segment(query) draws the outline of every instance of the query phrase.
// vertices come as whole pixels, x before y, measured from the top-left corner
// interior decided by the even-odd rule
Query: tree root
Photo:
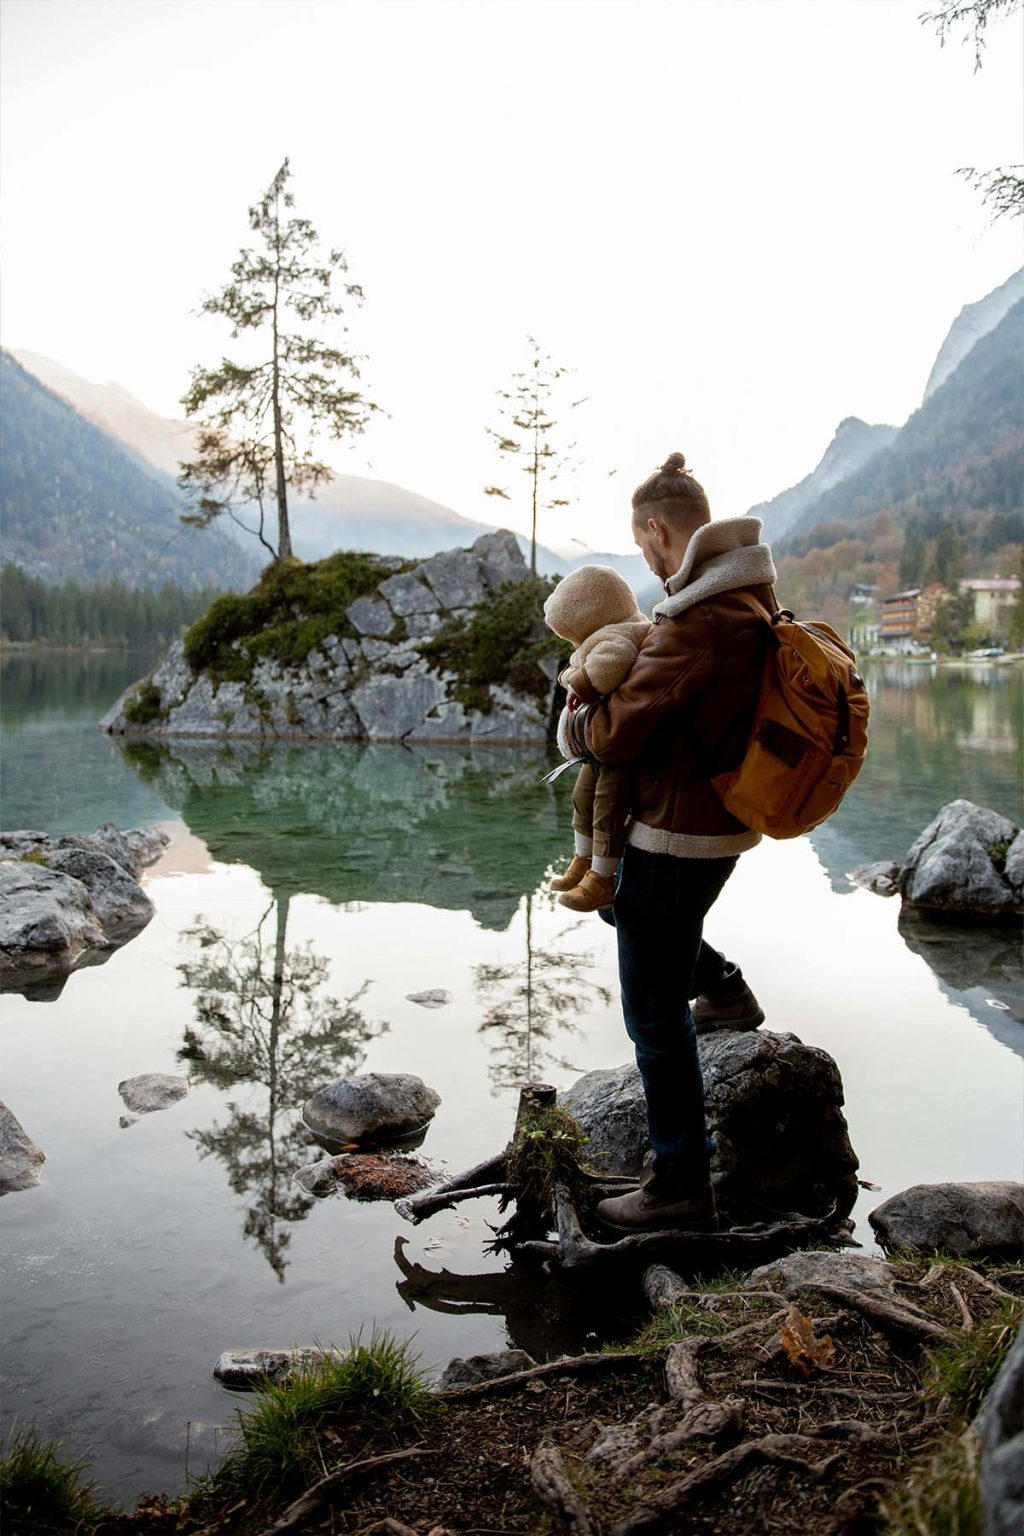
[[[403,1218],[415,1224],[461,1200],[502,1192],[505,1188],[505,1156],[504,1152],[428,1190],[394,1201],[395,1208]]]
[[[846,1309],[860,1314],[880,1328],[899,1337],[909,1338],[920,1344],[949,1343],[953,1337],[951,1331],[942,1325],[933,1321],[907,1303],[898,1303],[876,1295],[830,1284],[814,1282],[800,1287],[800,1294],[813,1293],[838,1303]]]
[[[590,1518],[583,1500],[567,1475],[562,1455],[556,1448],[542,1443],[533,1454],[530,1464],[530,1480],[535,1493],[542,1503],[565,1521],[574,1536],[595,1536],[595,1527]]]
[[[640,1351],[607,1351],[572,1357],[547,1363],[490,1380],[474,1383],[466,1387],[441,1390],[434,1394],[440,1401],[461,1401],[498,1393],[510,1392],[531,1381],[591,1371],[612,1370],[624,1365],[635,1365],[646,1362],[649,1357]]]
[[[336,1469],[316,1483],[288,1507],[274,1524],[267,1529],[265,1536],[276,1536],[295,1529],[309,1516],[315,1514],[334,1492],[344,1484],[380,1467],[390,1465],[396,1462],[436,1454],[431,1450],[414,1448],[389,1453],[346,1464]]]
[[[693,1301],[699,1304],[707,1300],[708,1292],[689,1288],[676,1272],[662,1264],[650,1264],[643,1274],[643,1288],[646,1299],[654,1310],[671,1308],[684,1301]],[[722,1300],[728,1300],[736,1296],[748,1299],[769,1299],[782,1303],[786,1300],[780,1293],[767,1290],[740,1289],[722,1294]]]
[[[911,1399],[916,1395],[908,1391],[884,1393],[874,1389],[869,1393],[861,1389],[833,1386],[820,1378],[810,1381],[793,1382],[776,1380],[771,1378],[761,1380],[754,1378],[740,1381],[736,1386],[737,1391],[771,1396],[778,1393],[824,1393],[830,1396],[848,1398],[861,1402],[868,1396],[875,1400],[898,1401]]]
[[[788,1306],[784,1306],[769,1315],[755,1320],[723,1334],[702,1334],[681,1340],[669,1346],[665,1361],[665,1380],[669,1398],[686,1406],[693,1406],[706,1396],[700,1377],[698,1357],[705,1349],[730,1345],[753,1334],[771,1331],[788,1312]]]
[[[784,1434],[769,1434],[757,1440],[743,1442],[654,1495],[646,1504],[635,1509],[612,1528],[611,1536],[631,1536],[635,1532],[652,1529],[662,1523],[667,1516],[676,1514],[711,1489],[736,1477],[752,1462],[769,1462],[800,1471],[816,1480],[821,1479],[840,1458],[840,1453],[834,1453],[818,1461],[810,1461],[807,1456],[821,1448],[810,1435]]]
[[[618,1479],[624,1479],[634,1475],[661,1457],[678,1451],[694,1441],[714,1441],[737,1435],[742,1430],[745,1414],[745,1404],[739,1398],[727,1398],[719,1402],[701,1401],[688,1410],[674,1428],[655,1436],[645,1449],[636,1453],[618,1467],[615,1474]]]

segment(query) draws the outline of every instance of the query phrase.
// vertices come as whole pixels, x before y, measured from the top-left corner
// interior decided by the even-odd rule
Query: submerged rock
[[[974,1182],[915,1185],[883,1202],[868,1217],[880,1244],[888,1251],[930,1254],[939,1252],[970,1259],[1000,1258],[1019,1259],[1024,1246],[1024,1183],[1009,1181]]]
[[[834,1209],[838,1219],[848,1214],[857,1198],[856,1161],[843,1111],[842,1081],[836,1064],[825,1051],[805,1045],[793,1035],[763,1031],[722,1031],[699,1037],[698,1046],[704,1079],[708,1131],[715,1141],[711,1172],[720,1204],[737,1220],[788,1211],[821,1218]],[[619,1068],[588,1073],[560,1095],[559,1101],[579,1122],[588,1136],[587,1156],[601,1170],[629,1176],[639,1175],[648,1142],[646,1108],[639,1071],[633,1063]]]
[[[879,861],[858,868],[850,872],[847,878],[853,883],[876,894],[890,896],[898,893],[900,870],[899,866],[890,861]]]
[[[351,1198],[362,1200],[382,1200],[393,1201],[424,1189],[437,1181],[437,1174],[417,1159],[399,1155],[361,1155],[345,1153],[323,1159],[300,1169],[293,1175],[296,1182],[309,1193],[323,1198],[340,1188]]]
[[[480,1354],[464,1358],[456,1357],[449,1362],[437,1384],[437,1390],[442,1391],[459,1389],[482,1382],[495,1380],[507,1375],[533,1368],[537,1363],[530,1355],[521,1349],[512,1348],[503,1351]]]
[[[286,1349],[262,1349],[227,1351],[221,1354],[213,1372],[214,1377],[227,1387],[238,1389],[254,1389],[269,1382],[280,1382],[301,1371],[318,1365],[326,1359],[342,1360],[348,1351],[334,1348],[303,1347]]]
[[[25,1190],[36,1186],[40,1182],[42,1166],[46,1159],[45,1153],[32,1141],[16,1118],[4,1104],[0,1101],[0,1195]]]
[[[406,995],[406,999],[428,1009],[435,1009],[452,1003],[452,994],[447,990],[435,988]]]
[[[158,1073],[148,1073],[126,1079],[118,1084],[118,1091],[128,1110],[137,1116],[166,1109],[186,1096],[189,1090],[189,1080],[184,1077]]]
[[[418,1131],[431,1120],[441,1100],[439,1095],[416,1075],[368,1073],[342,1079],[320,1090],[307,1101],[303,1110],[303,1119],[316,1138],[342,1144],[372,1141],[397,1141]]]

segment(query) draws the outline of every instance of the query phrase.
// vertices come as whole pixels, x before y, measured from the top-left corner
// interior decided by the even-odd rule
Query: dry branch
[[[930,1319],[907,1303],[899,1303],[876,1295],[825,1283],[812,1282],[800,1287],[801,1294],[809,1291],[838,1303],[849,1310],[857,1312],[887,1332],[912,1339],[921,1344],[948,1343],[953,1337],[950,1330]]]
[[[383,1466],[390,1465],[396,1462],[436,1454],[431,1450],[414,1448],[389,1453],[346,1464],[336,1469],[316,1483],[286,1509],[280,1517],[266,1532],[264,1536],[279,1536],[298,1527],[307,1517],[315,1513],[336,1489],[362,1475]]]
[[[503,1152],[444,1182],[434,1188],[396,1201],[395,1208],[404,1219],[416,1224],[439,1211],[455,1204],[457,1200],[503,1191],[505,1171],[505,1156]]]

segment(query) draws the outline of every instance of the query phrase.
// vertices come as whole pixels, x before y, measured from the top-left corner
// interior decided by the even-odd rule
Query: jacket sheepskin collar
[[[762,521],[755,517],[736,517],[714,521],[699,528],[690,541],[680,568],[666,583],[667,596],[652,609],[655,620],[678,615],[694,605],[720,593],[753,587],[774,585],[777,575],[769,546],[761,542]]]

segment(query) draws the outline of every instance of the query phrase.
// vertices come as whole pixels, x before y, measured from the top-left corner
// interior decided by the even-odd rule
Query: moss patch
[[[504,583],[468,618],[449,618],[435,638],[420,646],[421,654],[439,671],[454,672],[457,681],[451,695],[465,707],[487,713],[492,709],[491,686],[499,685],[528,696],[544,708],[550,696],[551,682],[539,663],[550,657],[567,658],[571,648],[546,628],[543,618],[543,603],[556,584],[552,581],[528,578]]]
[[[380,582],[400,570],[412,569],[413,564],[366,553],[348,551],[308,564],[293,559],[270,564],[249,594],[224,594],[184,635],[184,656],[193,671],[205,671],[214,682],[251,681],[254,662],[269,657],[288,669],[300,666],[310,651],[329,635],[356,637],[356,633],[345,612],[355,599],[373,596]]]
[[[146,680],[126,703],[123,709],[124,718],[131,724],[142,726],[151,724],[157,720],[166,718],[167,711],[163,708],[160,689],[150,680]]]

